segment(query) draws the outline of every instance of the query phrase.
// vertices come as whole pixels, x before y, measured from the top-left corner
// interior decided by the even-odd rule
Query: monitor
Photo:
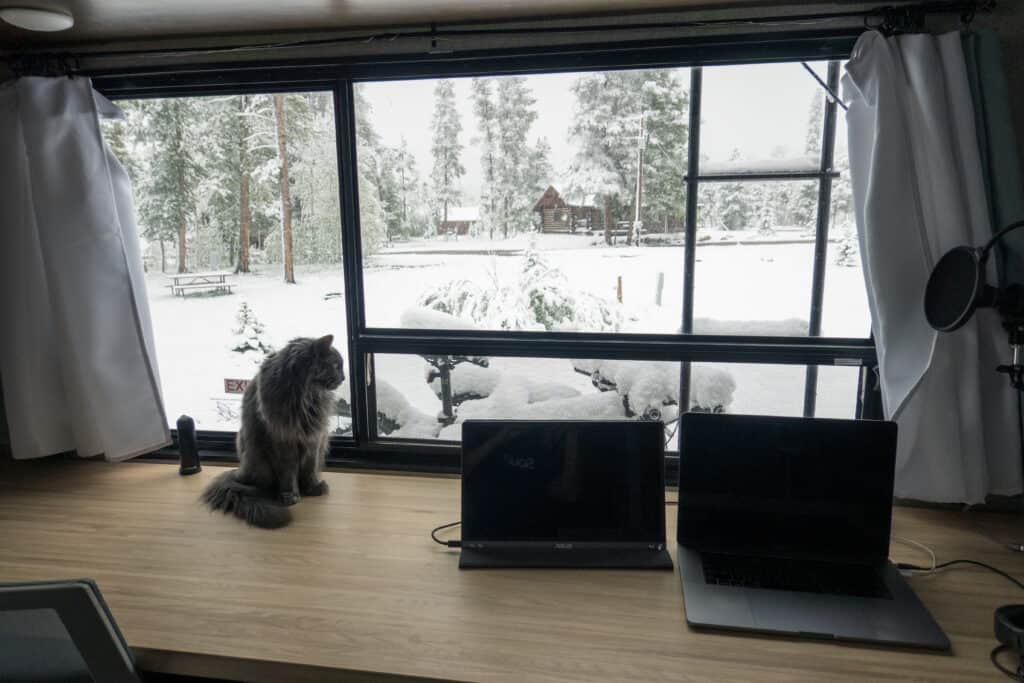
[[[677,540],[681,545],[701,551],[733,553],[754,556],[813,558],[847,562],[881,563],[887,560],[890,535],[897,429],[893,422],[687,413],[681,420]]]
[[[462,426],[462,537],[464,546],[484,542],[488,545],[564,542],[576,545],[613,543],[664,544],[664,425],[659,422],[631,421],[530,421],[468,420]]]

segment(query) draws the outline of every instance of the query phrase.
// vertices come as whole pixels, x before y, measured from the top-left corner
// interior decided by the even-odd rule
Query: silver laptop
[[[693,627],[763,632],[818,639],[859,641],[948,651],[949,640],[892,563],[888,562],[897,430],[892,422],[704,414],[684,414],[681,424],[678,521],[678,558],[687,622]]]

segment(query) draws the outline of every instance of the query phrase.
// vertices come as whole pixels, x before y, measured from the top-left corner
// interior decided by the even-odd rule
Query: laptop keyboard
[[[702,561],[706,584],[858,597],[892,599],[891,595],[877,572],[866,568],[849,567],[822,562],[760,558],[749,558],[703,553]]]

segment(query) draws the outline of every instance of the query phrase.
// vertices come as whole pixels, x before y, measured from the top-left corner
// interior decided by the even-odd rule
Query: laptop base
[[[556,550],[550,548],[478,549],[462,547],[459,563],[459,569],[498,568],[542,568],[671,570],[674,566],[668,550],[630,549],[590,549]]]
[[[709,582],[704,572],[704,563],[700,552],[680,546],[678,550],[679,570],[683,591],[687,623],[696,628],[755,632],[793,637],[868,643],[942,651],[950,650],[949,640],[899,572],[890,562],[878,571],[878,579],[883,582],[888,596],[875,598],[870,597],[748,587]]]

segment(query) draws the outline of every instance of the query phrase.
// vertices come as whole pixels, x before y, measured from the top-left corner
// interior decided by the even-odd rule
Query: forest
[[[418,163],[404,139],[388,146],[375,128],[373,108],[358,85],[355,90],[359,204],[363,251],[367,255],[398,241],[439,235],[453,207],[475,205],[478,213],[469,236],[505,238],[537,229],[533,205],[548,186],[556,183],[566,197],[597,197],[612,220],[642,224],[644,233],[681,232],[685,206],[685,172],[688,129],[688,96],[677,69],[583,73],[574,82],[566,104],[573,109],[566,139],[551,141],[531,131],[538,116],[529,77],[472,78],[472,117],[461,115],[451,79],[435,81],[432,104],[421,111],[431,119],[430,164]],[[163,272],[218,270],[245,272],[261,264],[281,264],[285,282],[294,282],[294,264],[328,264],[341,262],[341,214],[332,93],[328,92],[173,98],[120,101],[125,120],[103,124],[108,143],[131,175],[148,270]],[[699,187],[698,229],[750,230],[770,233],[778,226],[814,227],[818,194],[817,182],[708,182]],[[807,111],[807,134],[802,163],[815,165],[820,149],[824,97],[814,96]],[[849,223],[849,184],[835,183],[831,211]],[[479,158],[478,194],[465,192],[465,162],[471,154]],[[571,146],[569,168],[553,169],[550,159],[552,144]],[[746,162],[740,149],[734,149],[729,162],[738,168]],[[780,147],[773,155],[781,165],[793,152]],[[844,171],[845,157],[839,157],[837,170]]]

